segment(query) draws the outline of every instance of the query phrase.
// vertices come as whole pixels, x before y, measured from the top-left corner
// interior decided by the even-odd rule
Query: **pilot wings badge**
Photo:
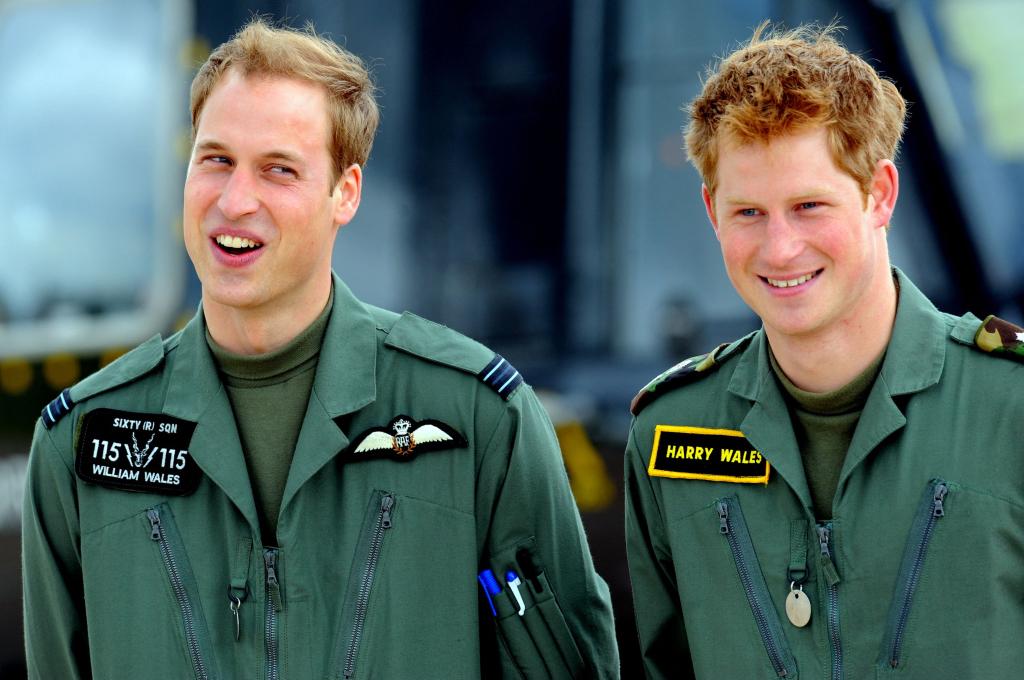
[[[418,453],[461,447],[465,447],[467,443],[464,437],[450,426],[438,420],[417,421],[405,415],[397,415],[384,427],[374,427],[356,437],[346,451],[348,461],[377,457],[392,457],[402,461],[409,461]]]

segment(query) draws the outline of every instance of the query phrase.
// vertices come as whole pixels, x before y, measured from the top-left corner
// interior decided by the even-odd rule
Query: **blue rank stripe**
[[[519,372],[501,356],[497,354],[478,375],[481,380],[503,398],[507,400],[519,385],[523,383],[523,379]]]
[[[44,424],[47,429],[51,428],[65,415],[72,409],[75,403],[70,395],[70,389],[65,389],[61,394],[44,408],[41,415]]]

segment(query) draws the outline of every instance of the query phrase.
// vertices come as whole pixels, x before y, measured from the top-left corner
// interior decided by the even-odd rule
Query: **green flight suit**
[[[643,660],[651,678],[978,678],[1020,678],[1024,664],[1024,365],[981,352],[974,340],[981,322],[970,314],[957,318],[940,312],[897,270],[901,293],[894,328],[881,371],[870,392],[843,465],[829,522],[816,521],[786,402],[770,367],[763,329],[671,374],[639,394],[625,459],[628,556]],[[811,621],[803,628],[790,622],[784,605],[792,589],[811,602]],[[708,480],[716,475],[733,481]]]
[[[495,353],[453,331],[410,314],[400,316],[362,303],[335,277],[335,301],[281,505],[277,546],[264,545],[232,410],[206,343],[201,311],[181,332],[162,342],[157,336],[58,397],[38,423],[30,456],[23,527],[27,655],[31,678],[337,678],[618,677],[618,663],[608,588],[596,573],[549,420],[531,389],[509,370],[499,384],[482,370],[494,364]],[[136,475],[120,455],[145,475],[163,465],[169,448],[151,449],[143,421],[195,432],[169,460],[196,488],[183,496],[124,489],[81,479],[76,463],[92,475]],[[487,568],[501,581],[493,615],[476,577]],[[124,448],[95,428],[98,421],[124,428]],[[520,576],[524,614],[504,578],[509,570]],[[179,484],[179,477],[160,476],[161,484]]]

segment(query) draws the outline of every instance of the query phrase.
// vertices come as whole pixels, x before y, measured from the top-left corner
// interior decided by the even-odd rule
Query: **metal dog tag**
[[[807,625],[811,617],[811,605],[809,599],[803,591],[801,586],[798,588],[791,584],[791,590],[786,599],[785,606],[787,615],[792,625],[802,628]]]

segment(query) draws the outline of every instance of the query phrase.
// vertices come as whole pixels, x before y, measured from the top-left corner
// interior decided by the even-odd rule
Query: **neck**
[[[325,276],[322,284],[313,285],[298,300],[278,301],[274,304],[251,307],[234,307],[214,301],[204,290],[203,297],[203,310],[209,333],[219,346],[237,354],[246,355],[266,354],[284,346],[312,324],[324,309],[330,297],[331,279]]]
[[[858,309],[846,318],[818,332],[799,336],[779,334],[766,326],[765,331],[779,366],[794,385],[805,391],[819,393],[830,392],[845,386],[866,370],[885,350],[890,340],[897,307],[897,290],[887,268],[887,274]]]

